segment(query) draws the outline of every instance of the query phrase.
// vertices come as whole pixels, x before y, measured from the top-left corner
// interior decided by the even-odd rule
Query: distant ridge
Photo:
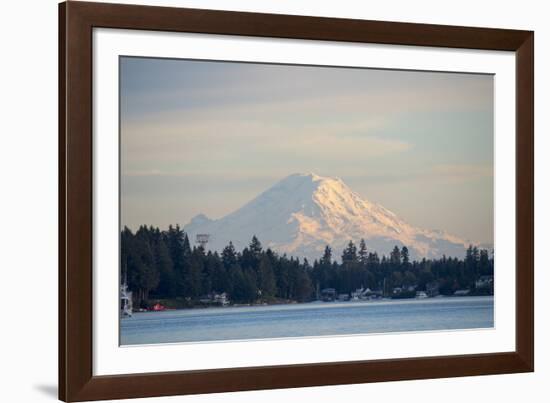
[[[420,229],[412,226],[384,207],[362,198],[348,187],[341,179],[334,177],[324,177],[311,173],[289,175],[237,210],[217,220],[212,220],[202,214],[196,216],[183,228],[193,240],[198,233],[206,233],[212,235],[207,249],[221,251],[231,240],[238,250],[248,245],[253,235],[257,236],[265,248],[269,247],[278,252],[310,260],[319,259],[326,245],[333,247],[333,256],[337,257],[348,242],[352,239],[356,244],[363,238],[366,242],[368,250],[388,255],[394,245],[409,247],[411,258],[437,258],[443,255],[462,258],[468,245],[466,241],[442,231]]]

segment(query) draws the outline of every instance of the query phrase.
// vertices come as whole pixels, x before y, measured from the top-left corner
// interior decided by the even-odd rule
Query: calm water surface
[[[494,326],[494,308],[493,297],[451,297],[416,300],[391,300],[360,302],[317,302],[302,304],[246,307],[232,307],[136,313],[130,318],[121,319],[121,345],[136,344],[233,340],[311,336],[344,335],[352,334],[481,328],[490,328]]]

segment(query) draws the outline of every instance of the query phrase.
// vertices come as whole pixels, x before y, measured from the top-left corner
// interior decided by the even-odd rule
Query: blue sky
[[[313,172],[325,176],[338,176],[363,197],[382,204],[412,224],[426,228],[442,229],[474,241],[493,243],[493,76],[487,75],[238,63],[121,57],[121,169],[122,223],[135,229],[140,223],[166,227],[169,223],[184,225],[196,214],[203,213],[212,218],[218,218],[236,209],[284,177],[297,172]]]

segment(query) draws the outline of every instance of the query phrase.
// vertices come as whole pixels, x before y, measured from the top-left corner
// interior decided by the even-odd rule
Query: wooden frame
[[[296,387],[458,376],[527,372],[534,371],[534,182],[533,158],[534,68],[534,32],[524,31],[355,20],[173,8],[78,2],[67,2],[59,5],[59,398],[65,401],[76,401]],[[94,27],[257,36],[305,39],[513,51],[516,55],[516,151],[517,176],[516,185],[516,351],[501,353],[278,366],[109,376],[92,376],[92,171],[92,31]]]

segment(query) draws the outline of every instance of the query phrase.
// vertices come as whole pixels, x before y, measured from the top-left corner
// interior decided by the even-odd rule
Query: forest
[[[334,252],[328,244],[322,255],[311,263],[307,260],[279,254],[263,246],[257,237],[253,236],[248,246],[238,252],[231,242],[219,253],[204,250],[202,246],[192,246],[186,233],[177,225],[164,230],[150,226],[140,226],[135,233],[126,227],[121,231],[121,281],[126,282],[133,295],[135,307],[148,308],[157,301],[163,301],[169,306],[176,308],[185,308],[201,306],[200,299],[214,293],[226,293],[233,304],[308,302],[318,298],[320,290],[332,288],[339,293],[349,293],[361,287],[379,290],[382,295],[389,296],[395,287],[412,287],[416,290],[426,290],[427,285],[436,283],[440,294],[451,295],[456,291],[465,289],[475,291],[475,282],[481,276],[493,275],[494,267],[493,252],[470,245],[463,259],[444,257],[434,259],[410,260],[407,246],[395,246],[386,257],[369,250],[365,241],[361,240],[357,245],[351,240],[336,260]]]

